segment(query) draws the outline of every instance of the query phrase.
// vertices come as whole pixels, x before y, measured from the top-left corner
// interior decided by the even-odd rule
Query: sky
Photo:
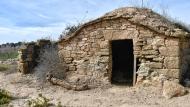
[[[21,42],[34,41],[43,38],[50,38],[54,40],[57,40],[59,36],[66,26],[88,21],[100,17],[106,13],[118,8],[123,7],[142,6],[142,0],[0,0],[0,44],[8,42],[14,42],[23,41]],[[143,6],[148,7],[159,13],[162,13],[162,9],[166,11],[168,15],[187,24],[190,24],[190,0],[143,0]]]

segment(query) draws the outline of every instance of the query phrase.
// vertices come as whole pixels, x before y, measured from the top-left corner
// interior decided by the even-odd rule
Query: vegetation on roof
[[[72,34],[79,28],[81,27],[82,23],[79,23],[75,25],[68,25],[63,31],[59,38],[59,40],[63,39],[64,37]]]

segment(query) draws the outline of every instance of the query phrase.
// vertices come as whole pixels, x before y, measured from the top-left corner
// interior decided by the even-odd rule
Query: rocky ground
[[[35,73],[33,74],[23,75],[15,71],[16,67],[17,66],[12,66],[8,71],[4,72],[0,72],[0,87],[1,89],[5,89],[11,92],[15,98],[11,101],[10,105],[13,105],[13,107],[27,107],[27,100],[31,99],[32,98],[36,98],[40,93],[51,100],[50,102],[54,104],[56,104],[60,101],[64,107],[189,107],[190,103],[190,94],[188,94],[184,96],[179,97],[175,97],[171,99],[167,99],[162,96],[162,87],[160,86],[137,86],[133,87],[121,86],[114,85],[108,88],[99,88],[83,91],[77,91],[67,90],[63,88],[58,86],[54,86],[48,83],[41,82],[36,78]]]

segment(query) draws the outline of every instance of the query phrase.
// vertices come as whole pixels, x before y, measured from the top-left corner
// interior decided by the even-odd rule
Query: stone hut
[[[189,37],[190,35],[188,30],[178,25],[173,23],[162,16],[156,13],[149,9],[141,8],[120,8],[108,13],[101,17],[84,24],[76,31],[71,35],[66,36],[61,40],[59,42],[59,54],[66,64],[67,68],[67,75],[82,75],[94,78],[103,82],[114,83],[125,83],[129,85],[133,85],[137,82],[139,82],[142,80],[157,80],[161,76],[167,77],[167,79],[174,80],[179,80],[181,72],[181,65],[183,64],[184,54],[184,50],[189,48]]]

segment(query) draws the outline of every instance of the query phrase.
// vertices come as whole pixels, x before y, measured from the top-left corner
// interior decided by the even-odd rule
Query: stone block
[[[179,46],[179,42],[180,44],[179,39],[166,39],[165,43],[167,47],[168,46]]]
[[[154,50],[145,50],[147,51],[142,51],[142,54],[145,55],[158,55],[159,54],[158,51]]]
[[[112,24],[108,21],[102,21],[102,26],[103,28],[108,27],[112,26],[110,25]]]
[[[164,61],[164,57],[156,57],[152,59],[154,60],[153,61],[159,62],[163,62]]]
[[[66,64],[70,64],[73,60],[73,58],[69,57],[71,58],[64,58],[64,60]]]
[[[91,47],[92,45],[92,48],[99,48],[100,47],[99,44],[95,43],[92,43]]]
[[[140,30],[140,35],[138,36],[142,38],[147,37],[152,37],[153,35],[153,33],[149,31],[142,29],[144,30]]]
[[[179,51],[179,47],[177,46],[171,46],[169,47],[161,47],[160,46],[159,51],[162,56],[174,57],[178,57],[180,55]]]
[[[155,55],[145,55],[144,57],[148,59],[157,58],[159,56]]]
[[[153,50],[153,49],[152,45],[145,45],[147,46],[143,46],[142,49],[143,50]]]
[[[157,46],[164,46],[165,44],[165,39],[163,37],[157,36],[153,39],[153,40],[151,44]]]
[[[180,65],[179,57],[166,57],[164,60],[164,66],[169,69],[176,69],[180,68],[180,67],[179,63]]]
[[[141,51],[141,47],[139,46],[134,46],[134,51]]]
[[[112,40],[112,35],[113,31],[111,30],[104,30],[103,34],[105,39],[108,40]]]
[[[70,65],[69,67],[69,71],[76,71],[76,66],[74,66]]]
[[[102,48],[108,48],[109,46],[109,42],[107,41],[102,41],[100,44],[100,48],[104,49]]]
[[[62,50],[61,52],[60,50],[60,54],[64,55],[62,56],[65,57],[71,57],[71,52],[66,50]]]
[[[135,45],[138,46],[143,46],[144,45],[143,42],[136,42]]]
[[[84,38],[81,40],[86,41],[88,40],[88,38]]]
[[[100,62],[105,63],[109,62],[109,57],[107,56],[102,56],[104,57],[100,57]]]
[[[151,68],[155,69],[158,68],[156,69],[163,68],[163,63],[155,62],[149,62],[151,63],[146,63],[147,66]]]
[[[139,32],[135,29],[131,30],[133,29],[129,30],[123,30],[117,31],[119,30],[115,31],[117,30],[113,31],[112,36],[112,40],[125,39],[133,39],[138,37]]]
[[[102,30],[98,30],[97,33],[96,38],[99,39],[105,37],[103,35],[103,31]]]
[[[146,65],[148,64],[143,63],[141,63],[139,68],[137,72],[138,73],[138,77],[144,77],[145,75],[145,77],[149,75],[150,71],[150,67]]]
[[[178,83],[177,83],[173,81],[164,81],[163,88],[163,96],[168,99],[172,98],[173,97],[183,96],[183,95],[187,94],[187,90],[184,88],[186,87],[184,87]]]
[[[179,76],[180,70],[178,69],[154,69],[154,71],[159,72],[157,73],[162,74],[166,76],[166,77],[173,78],[179,78]]]

